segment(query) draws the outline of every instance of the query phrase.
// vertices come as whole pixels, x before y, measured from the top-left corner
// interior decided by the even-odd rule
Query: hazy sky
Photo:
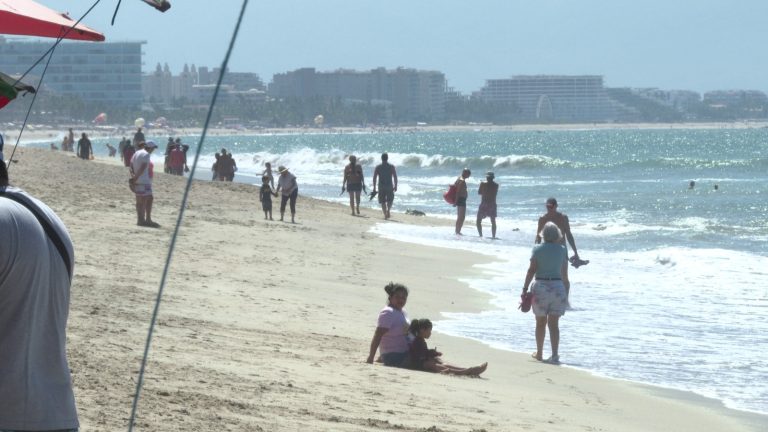
[[[330,0],[250,0],[229,70],[258,72],[266,83],[273,74],[310,66],[322,71],[344,68],[363,70],[383,66],[389,69],[400,66],[443,71],[450,85],[465,93],[479,89],[487,79],[522,74],[604,74],[606,86],[654,87],[703,91],[719,89],[756,89],[768,91],[768,24],[768,0],[715,1],[633,0]],[[173,7],[163,15],[138,0],[123,0],[115,26],[109,24],[116,0],[103,0],[83,22],[105,33],[108,41],[145,40],[144,71],[153,70],[157,62],[167,62],[176,75],[186,63],[213,67],[221,64],[242,0],[171,0]],[[67,11],[76,20],[94,3],[89,0],[36,0],[56,10]]]

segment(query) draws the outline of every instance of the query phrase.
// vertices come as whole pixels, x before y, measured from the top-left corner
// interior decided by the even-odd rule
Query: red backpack
[[[456,203],[457,187],[455,183],[451,185],[450,184],[448,191],[443,194],[443,197],[445,201],[449,204],[453,205]]]

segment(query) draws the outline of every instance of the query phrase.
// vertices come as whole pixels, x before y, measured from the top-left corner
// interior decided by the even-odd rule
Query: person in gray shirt
[[[73,246],[66,228],[56,214],[46,205],[20,189],[8,185],[8,173],[4,163],[0,163],[0,261],[0,431],[77,431],[79,425],[66,352],[66,327],[69,309],[71,278],[74,260]]]

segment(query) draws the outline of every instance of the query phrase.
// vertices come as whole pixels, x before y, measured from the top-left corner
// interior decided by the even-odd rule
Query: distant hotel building
[[[171,105],[181,102],[194,105],[210,103],[220,72],[220,67],[210,70],[206,67],[200,67],[184,65],[183,70],[179,75],[173,76],[167,64],[162,67],[158,63],[155,71],[144,76],[143,81],[145,100],[152,103]],[[218,101],[223,102],[233,97],[245,98],[262,102],[266,99],[265,87],[258,74],[247,72],[227,72],[224,76]]]
[[[340,70],[328,72],[318,72],[313,68],[304,68],[293,71],[274,75],[268,91],[269,96],[276,98],[285,98],[308,99],[317,97],[326,98],[339,98],[350,103],[377,103],[388,106],[391,110],[391,116],[394,121],[433,121],[442,119],[444,115],[446,81],[443,73],[435,71],[427,71],[403,68],[392,70],[378,68],[370,71]]]
[[[43,81],[43,87],[59,94],[79,97],[82,101],[124,107],[138,107],[142,101],[142,45],[145,41],[133,42],[63,42],[56,48]],[[53,41],[21,41],[0,37],[0,69],[7,74],[24,74],[52,45]],[[35,86],[42,73],[47,61],[43,60],[28,75],[36,78],[27,82]]]
[[[722,106],[726,107],[741,106],[764,107],[768,107],[768,97],[764,92],[757,90],[718,90],[704,93],[703,98],[704,103],[711,106]]]
[[[555,75],[536,75],[532,76],[520,75],[505,79],[489,79],[480,92],[480,96],[485,102],[513,104],[517,106],[522,121],[587,122],[601,122],[615,120],[620,105],[609,98],[603,85],[603,77],[594,75],[569,76]]]

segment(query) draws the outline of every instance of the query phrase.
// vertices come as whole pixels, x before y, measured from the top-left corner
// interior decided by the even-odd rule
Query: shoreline
[[[479,124],[399,126],[385,127],[297,127],[250,129],[238,129],[215,127],[209,129],[208,136],[260,136],[310,134],[359,134],[417,132],[433,132],[437,133],[454,132],[496,132],[500,131],[521,132],[571,131],[594,130],[672,130],[690,129],[694,130],[717,129],[757,129],[768,128],[768,121],[736,121],[726,122],[637,123],[593,123],[571,124],[527,124],[505,125]],[[61,143],[54,139],[62,136],[70,125],[33,125],[32,128],[27,127],[20,143],[41,142],[54,142],[58,147]],[[97,126],[93,125],[71,126],[77,130],[76,135],[83,131],[93,138],[113,138],[119,140],[124,136],[131,138],[136,128],[132,126],[116,125]],[[199,136],[202,132],[202,127],[192,128],[154,128],[146,129],[147,136]],[[14,144],[18,136],[20,126],[14,126],[0,131],[6,135],[6,144]]]
[[[449,361],[462,365],[490,361],[489,371],[477,381],[363,364],[376,315],[385,297],[381,287],[393,277],[412,289],[407,309],[411,318],[438,317],[445,312],[488,311],[490,297],[460,280],[483,275],[477,265],[491,261],[490,257],[460,250],[434,252],[436,247],[389,241],[369,232],[377,222],[449,226],[452,221],[395,214],[395,221],[383,222],[377,209],[362,209],[364,217],[350,218],[346,206],[300,196],[297,225],[264,222],[253,198],[254,187],[244,183],[194,182],[150,358],[149,374],[139,410],[139,427],[163,431],[181,424],[192,431],[223,425],[240,430],[297,430],[378,430],[401,426],[406,430],[422,430],[435,425],[441,430],[466,430],[479,427],[489,430],[528,429],[582,430],[586,426],[608,430],[759,430],[768,424],[767,416],[726,408],[721,401],[689,392],[599,376],[572,368],[559,368],[531,361],[527,355],[494,348],[472,339],[435,334],[429,346],[439,346]],[[13,183],[47,202],[68,225],[76,246],[76,270],[70,319],[69,351],[83,430],[112,430],[122,427],[148,318],[184,179],[159,173],[156,179],[155,215],[164,226],[161,230],[137,229],[121,166],[109,163],[90,163],[45,150],[22,148],[10,173]],[[137,275],[120,262],[141,263],[147,273]],[[143,244],[141,250],[126,246],[136,242]],[[54,172],[57,176],[39,176],[39,172]]]
[[[612,380],[648,388],[652,391],[663,395],[668,391],[668,397],[680,400],[688,399],[701,401],[709,406],[718,407],[725,410],[743,413],[752,419],[756,424],[762,424],[768,420],[768,412],[762,412],[733,406],[734,402],[729,405],[729,401],[715,396],[711,396],[695,390],[678,387],[618,376],[614,376],[584,367],[563,363],[561,367],[587,374],[598,379]],[[491,262],[509,264],[506,260],[500,259],[496,254],[445,245],[427,244],[412,241],[395,239],[392,241],[441,249],[448,251],[457,251],[463,253],[468,253],[486,258],[486,263]],[[528,357],[528,352],[505,347],[497,346],[490,342],[474,337],[449,332],[444,334],[448,336],[472,341],[486,346],[490,349]],[[493,293],[473,286],[471,282],[486,279],[482,274],[469,279],[462,277],[462,281],[467,281],[467,287],[474,292],[497,301],[506,300],[497,293]],[[481,312],[501,309],[490,302]],[[444,317],[440,320],[451,320],[456,318]],[[444,219],[439,217],[430,216],[431,219]],[[477,311],[462,311],[468,313],[477,313]],[[516,310],[511,310],[511,313],[520,314]],[[545,347],[545,352],[548,348],[548,338]],[[474,267],[483,263],[475,263]],[[531,314],[525,314],[531,319]],[[450,218],[449,223],[454,221]]]

